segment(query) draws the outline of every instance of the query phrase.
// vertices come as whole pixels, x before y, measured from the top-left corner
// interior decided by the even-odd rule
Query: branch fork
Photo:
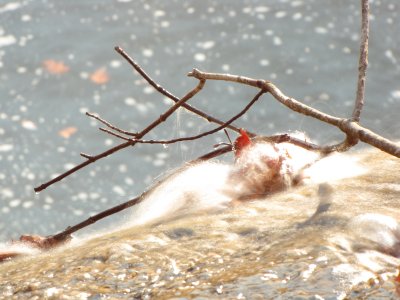
[[[321,146],[283,134],[267,137],[248,132],[249,136],[255,140],[261,140],[275,143],[288,142],[312,151],[319,151],[323,156],[336,151],[342,152],[346,151],[361,141],[369,144],[399,158],[400,156],[400,145],[382,137],[359,124],[365,96],[366,71],[368,64],[369,12],[369,5],[368,0],[361,0],[361,34],[357,89],[353,112],[350,118],[339,118],[320,111],[284,94],[279,88],[270,81],[235,75],[205,72],[194,69],[186,75],[198,79],[198,84],[183,97],[179,98],[154,81],[141,67],[137,62],[133,59],[118,45],[115,49],[134,69],[144,80],[161,94],[174,101],[173,105],[156,119],[139,132],[132,132],[124,130],[114,125],[95,114],[87,112],[87,116],[96,120],[106,126],[98,129],[104,132],[122,140],[122,143],[96,155],[81,153],[85,161],[62,174],[35,188],[35,192],[40,192],[56,182],[85,167],[120,150],[140,143],[149,144],[167,144],[198,139],[221,130],[229,129],[238,133],[240,129],[232,124],[250,109],[253,104],[260,99],[263,94],[268,93],[276,100],[291,110],[318,120],[336,127],[345,134],[345,138],[340,144]],[[250,86],[260,90],[257,93],[245,108],[227,121],[220,120],[186,103],[202,90],[208,80],[215,80],[233,82]],[[156,127],[166,121],[179,107],[183,108],[201,117],[207,121],[219,125],[213,129],[193,136],[167,140],[144,140],[144,136]],[[22,236],[20,240],[42,249],[48,249],[63,243],[69,239],[71,234],[101,219],[139,203],[146,197],[149,191],[145,191],[139,196],[126,202],[102,212],[57,234],[46,237],[28,236]],[[188,163],[195,163],[199,161],[213,158],[233,150],[231,145],[225,145]],[[10,253],[8,257],[13,257],[15,253]],[[6,256],[0,254],[0,260]]]

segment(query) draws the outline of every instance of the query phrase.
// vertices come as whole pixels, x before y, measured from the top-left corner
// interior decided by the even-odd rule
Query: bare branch
[[[190,141],[198,139],[217,132],[227,127],[236,120],[245,114],[251,107],[260,97],[261,95],[265,93],[265,91],[261,90],[246,106],[242,111],[221,125],[213,129],[194,136],[184,137],[174,139],[166,140],[148,140],[132,139],[135,143],[152,144],[171,144],[184,141]],[[107,130],[102,130],[105,131]]]
[[[142,77],[161,94],[176,102],[180,99],[168,91],[163,87],[155,82],[135,61],[135,60],[130,57],[121,47],[117,46],[114,48]],[[220,125],[224,124],[224,122],[212,116],[207,114],[200,110],[192,106],[187,103],[183,103],[182,107],[192,112],[205,119],[209,122],[212,122]],[[239,133],[239,128],[229,124],[228,128]],[[251,136],[255,136],[255,133],[247,132]]]
[[[45,189],[49,186],[59,181],[68,176],[94,162],[100,159],[108,156],[114,153],[131,145],[131,141],[128,142],[124,143],[111,148],[104,152],[100,154],[93,156],[85,154],[80,156],[82,156],[88,159],[87,160],[72,168],[47,182],[42,184],[39,186],[34,188],[34,192],[39,192]]]
[[[86,154],[81,152],[80,155],[85,158],[91,160],[89,159],[93,159],[93,156],[91,155]]]
[[[85,155],[81,155],[88,159],[84,162],[74,167],[58,176],[47,182],[39,186],[34,188],[35,192],[39,192],[45,189],[49,186],[59,181],[75,172],[88,165],[98,160],[129,146],[133,146],[136,144],[134,140],[130,140],[126,142],[118,145],[100,154],[93,156]],[[200,80],[197,86],[187,94],[183,98],[178,101],[169,109],[156,120],[154,121],[140,132],[137,134],[137,138],[141,138],[150,131],[156,127],[164,121],[180,107],[184,103],[194,96],[197,93],[201,90],[204,85],[205,81],[204,80]]]
[[[136,136],[137,134],[138,133],[134,133],[127,131],[123,130],[111,124],[97,115],[93,114],[89,112],[86,112],[86,115],[95,119],[106,125],[107,127],[111,128],[111,129],[129,136]]]
[[[359,123],[361,113],[364,103],[365,96],[365,92],[366,72],[368,64],[368,51],[369,29],[369,0],[361,0],[361,13],[362,17],[361,24],[361,37],[359,59],[359,65],[358,67],[359,71],[357,89],[355,105],[354,110],[352,116],[352,120]]]
[[[130,141],[135,139],[129,138],[128,138],[117,133],[105,128],[101,128],[100,126],[99,130],[109,134],[118,138],[122,139],[126,141]]]
[[[130,207],[139,203],[143,200],[148,193],[148,191],[144,191],[141,195],[130,200],[126,202],[111,208],[101,212],[73,226],[68,227],[63,231],[57,234],[46,237],[49,241],[63,241],[69,238],[71,234],[98,221],[106,217],[119,212]]]
[[[151,188],[140,195],[128,201],[101,212],[73,226],[69,226],[63,231],[57,234],[45,237],[43,244],[50,245],[57,245],[69,239],[71,234],[98,221],[111,215],[119,212],[142,202],[149,193],[175,173],[171,173],[171,174],[159,181]],[[269,137],[263,137],[259,136],[254,139],[258,141],[260,140],[278,143],[286,142],[290,142],[311,150],[319,150],[318,146],[303,140],[292,137],[287,134],[282,134]],[[208,153],[186,163],[185,166],[190,166],[204,160],[208,160],[229,152],[233,150],[231,145],[228,145]],[[261,90],[254,98],[258,98],[263,94]]]
[[[227,74],[211,73],[203,72],[195,69],[187,75],[188,76],[206,80],[220,80],[234,82],[261,88],[267,91],[277,100],[292,110],[297,112],[314,118],[337,127],[347,135],[345,141],[339,144],[331,146],[321,147],[320,150],[323,153],[329,153],[335,151],[345,151],[356,144],[359,139],[392,155],[400,158],[400,146],[393,142],[384,138],[373,132],[348,119],[335,117],[308,106],[293,98],[291,98],[283,94],[275,85],[268,81]]]
[[[353,134],[357,135],[360,140],[383,151],[396,157],[400,158],[400,144],[389,140],[375,133],[368,129],[363,127],[356,122],[352,122],[348,121],[342,125],[342,131],[348,132],[352,132]]]
[[[254,79],[247,77],[228,74],[213,73],[203,72],[197,69],[193,69],[192,72],[187,73],[189,77],[194,77],[198,79],[213,80],[219,80],[239,83],[263,89],[268,92],[277,100],[292,110],[312,117],[335,126],[338,126],[341,119],[327,114],[315,109],[308,106],[298,101],[283,94],[279,88],[269,81],[260,79]]]
[[[303,139],[298,139],[300,138],[293,137],[288,134],[277,134],[279,135],[267,136],[257,136],[252,140],[257,141],[261,141],[273,143],[282,143],[287,142],[311,151],[321,151],[323,148],[320,146]]]

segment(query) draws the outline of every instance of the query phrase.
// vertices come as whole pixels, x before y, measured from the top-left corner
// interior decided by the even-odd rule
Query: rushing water
[[[125,225],[120,229],[112,228],[110,232],[99,233],[97,237],[81,235],[70,245],[51,252],[18,259],[0,265],[0,293],[4,298],[25,299],[31,297],[73,299],[165,298],[230,299],[325,299],[396,298],[395,276],[400,264],[400,226],[398,222],[400,215],[398,201],[400,193],[398,172],[392,172],[400,167],[397,159],[375,152],[354,155],[352,159],[339,158],[331,161],[330,166],[333,175],[336,167],[351,178],[331,180],[329,185],[314,182],[267,198],[263,200],[250,202],[211,212],[191,211],[194,204],[190,200],[177,216],[170,215],[150,226],[133,226]],[[172,205],[176,202],[175,195],[165,195],[157,200]],[[191,198],[204,201],[204,191],[194,189]],[[328,163],[314,170],[314,176],[327,169]],[[211,200],[218,201],[218,195],[214,194]]]
[[[212,149],[212,144],[227,140],[223,133],[199,141],[171,146],[145,145],[122,151],[96,163],[36,195],[33,188],[81,162],[80,152],[97,154],[121,141],[98,131],[99,123],[84,116],[85,111],[95,112],[112,123],[132,132],[143,128],[170,106],[169,102],[149,87],[112,48],[118,44],[130,54],[163,86],[178,96],[183,95],[197,83],[185,76],[193,67],[212,72],[226,72],[271,80],[287,94],[326,112],[339,116],[351,114],[356,85],[360,24],[359,1],[338,0],[256,1],[62,1],[0,0],[0,241],[6,241],[25,233],[46,235],[55,233],[95,213],[127,200],[143,191],[160,175]],[[374,178],[342,182],[332,195],[341,204],[332,211],[335,222],[323,221],[321,226],[294,228],[313,213],[319,198],[315,196],[317,185],[274,197],[269,203],[255,202],[217,214],[187,217],[150,228],[132,228],[79,245],[75,248],[1,266],[3,295],[54,297],[61,295],[101,298],[101,294],[120,295],[160,295],[169,292],[171,297],[239,297],[248,295],[273,298],[279,295],[305,297],[347,294],[355,298],[360,293],[393,294],[392,280],[373,280],[374,286],[365,285],[365,278],[394,272],[392,258],[376,252],[362,256],[357,251],[344,245],[352,245],[350,234],[340,238],[342,227],[348,221],[339,222],[338,215],[349,217],[368,212],[381,212],[399,220],[397,179],[387,164],[396,164],[392,159],[384,162],[380,156],[369,173]],[[400,48],[398,35],[400,7],[396,0],[373,0],[371,4],[371,29],[366,104],[362,117],[363,125],[387,137],[398,139],[399,125],[397,121],[400,107]],[[342,136],[338,131],[287,110],[268,96],[236,124],[262,134],[303,130],[314,139],[323,143],[339,140]],[[225,120],[240,110],[255,94],[252,88],[220,83],[208,83],[202,93],[191,100],[192,104]],[[193,115],[181,110],[147,138],[168,138],[195,134],[212,127]],[[129,213],[122,213],[93,227],[88,231],[129,222]],[[365,261],[370,260],[382,270],[364,268]],[[291,210],[280,204],[289,199]],[[32,266],[43,268],[35,272]]]

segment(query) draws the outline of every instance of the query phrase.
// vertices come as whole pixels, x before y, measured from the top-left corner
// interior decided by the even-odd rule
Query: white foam
[[[195,212],[200,210],[220,208],[231,201],[230,197],[226,196],[223,192],[230,167],[224,164],[207,162],[203,162],[187,168],[172,177],[158,187],[148,196],[146,200],[138,205],[134,210],[131,220],[131,224],[142,224],[159,219],[163,217],[174,215],[176,212],[184,210],[184,213]]]
[[[343,179],[363,175],[367,170],[359,164],[355,158],[347,155],[337,153],[339,154],[334,154],[322,159],[314,164],[304,172],[305,176],[309,178],[312,182],[317,183],[330,182]]]
[[[155,186],[145,200],[133,208],[133,213],[128,226],[145,224],[167,218],[208,210],[217,210],[226,207],[230,202],[258,195],[262,197],[272,192],[276,192],[290,186],[290,182],[299,172],[303,172],[304,165],[315,162],[319,154],[287,143],[278,144],[274,147],[266,143],[258,143],[249,149],[245,150],[236,161],[229,164],[214,162],[204,162],[184,167],[163,181],[159,186]],[[331,182],[331,181],[361,174],[366,171],[358,165],[356,161],[347,156],[338,154],[321,160],[305,171],[305,176],[313,183]],[[276,173],[282,177],[277,178]]]

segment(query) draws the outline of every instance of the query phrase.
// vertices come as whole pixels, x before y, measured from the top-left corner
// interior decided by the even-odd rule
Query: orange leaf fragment
[[[398,284],[400,284],[400,266],[398,272],[398,273],[396,277],[395,278],[395,282]]]
[[[105,68],[101,68],[95,71],[90,75],[90,79],[93,83],[98,84],[103,84],[108,82],[109,80],[109,76]]]
[[[240,131],[240,136],[236,139],[234,143],[235,157],[239,157],[243,149],[247,147],[252,144],[251,140],[246,131],[247,130],[245,130],[241,128]]]
[[[75,127],[67,127],[63,129],[58,132],[59,135],[64,138],[68,138],[73,135],[73,134],[77,132],[77,128]]]
[[[53,60],[49,59],[51,60],[45,60],[43,63],[44,67],[49,73],[54,74],[61,74],[65,73],[69,71],[69,67],[62,62],[63,61],[57,61]]]

